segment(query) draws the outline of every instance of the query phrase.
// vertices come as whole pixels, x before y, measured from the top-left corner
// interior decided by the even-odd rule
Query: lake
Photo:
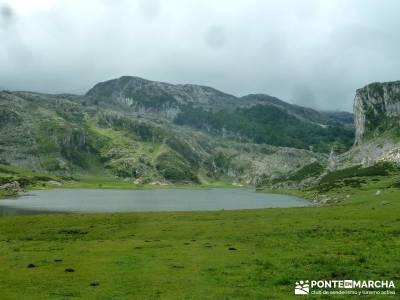
[[[83,189],[60,189],[31,191],[29,195],[22,196],[4,200],[0,200],[0,215],[15,215],[60,212],[123,212],[146,211],[199,211],[222,210],[250,209],[280,207],[303,207],[312,205],[307,201],[297,197],[285,195],[258,193],[249,189],[204,189],[151,189],[147,190]]]

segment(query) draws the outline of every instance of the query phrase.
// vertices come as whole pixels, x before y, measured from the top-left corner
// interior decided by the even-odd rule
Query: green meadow
[[[299,299],[294,294],[295,280],[351,279],[358,280],[394,280],[399,294],[400,271],[400,189],[394,185],[388,186],[392,179],[387,177],[374,177],[363,183],[361,187],[338,187],[330,191],[330,195],[345,194],[345,199],[338,204],[319,207],[203,212],[127,213],[99,214],[58,214],[5,217],[0,218],[0,299],[214,299]],[[394,296],[376,296],[364,296],[368,299],[387,299]],[[335,299],[346,299],[350,296],[336,296]]]

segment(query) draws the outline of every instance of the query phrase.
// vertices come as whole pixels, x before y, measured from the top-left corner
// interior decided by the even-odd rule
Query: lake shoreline
[[[165,183],[159,182],[144,184],[135,184],[130,181],[103,179],[91,179],[87,180],[68,181],[58,181],[54,180],[46,182],[40,182],[39,184],[29,185],[18,190],[10,191],[4,191],[0,190],[0,200],[10,197],[16,197],[23,196],[31,191],[39,190],[62,189],[102,189],[106,190],[115,189],[138,190],[161,189],[196,189],[219,188],[242,188],[255,189],[254,186],[231,183],[223,181],[196,184],[194,183]]]
[[[79,189],[53,188],[55,189],[37,190],[20,197],[5,199],[0,202],[0,209],[3,208],[1,215],[8,214],[7,207],[18,214],[18,207],[22,212],[29,211],[57,212],[90,213],[144,212],[212,211],[227,210],[259,209],[279,207],[283,208],[290,207],[305,207],[310,206],[310,202],[297,196],[255,193],[254,189],[240,188],[213,188],[149,189],[132,190],[124,189]]]

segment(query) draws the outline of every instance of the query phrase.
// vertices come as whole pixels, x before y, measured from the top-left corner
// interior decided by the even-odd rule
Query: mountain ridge
[[[263,178],[290,171],[312,161],[325,159],[323,155],[304,150],[236,142],[232,140],[226,140],[193,130],[177,126],[170,122],[162,119],[153,119],[85,105],[86,98],[24,93],[0,92],[0,133],[2,137],[0,144],[0,163],[40,171],[46,171],[54,174],[80,176],[107,176],[131,180],[138,183],[161,182],[201,182],[205,180],[224,180],[255,184]]]
[[[256,93],[246,95],[239,97],[219,90],[209,86],[193,84],[173,84],[164,82],[154,81],[135,76],[122,76],[118,78],[96,83],[85,95],[93,97],[108,97],[118,99],[126,104],[127,101],[132,104],[129,100],[140,101],[140,99],[133,99],[132,90],[136,91],[141,90],[146,90],[150,87],[157,88],[157,91],[152,91],[153,95],[146,96],[154,96],[154,94],[168,93],[177,100],[181,104],[210,104],[217,105],[213,109],[218,108],[218,102],[214,98],[212,103],[206,98],[217,96],[218,101],[226,101],[228,105],[233,105],[233,107],[267,103],[275,105],[287,109],[293,107],[299,110],[304,110],[311,114],[326,114],[324,112],[298,105],[289,103],[267,94]],[[174,102],[171,99],[163,99],[168,103]],[[196,95],[189,95],[192,89]],[[199,89],[206,92],[199,93]],[[351,116],[351,113],[341,112],[347,114]],[[183,97],[186,92],[187,98]],[[324,119],[322,116],[318,119]],[[197,102],[193,100],[197,98]]]
[[[231,95],[210,87],[190,84],[174,84],[152,81],[138,77],[122,76],[122,77],[98,83],[86,93],[88,105],[97,105],[102,107],[115,109],[116,106],[121,111],[171,120],[178,125],[183,125],[215,135],[234,137],[242,141],[271,144],[277,146],[308,148],[308,144],[319,151],[329,152],[331,146],[335,144],[342,149],[348,149],[352,143],[353,122],[351,113],[329,113],[287,103],[275,97],[263,94],[252,94],[241,97]],[[278,114],[282,120],[286,119],[293,124],[288,138],[278,136],[276,127]],[[259,107],[268,118],[260,114],[255,115]],[[299,136],[306,137],[302,142]],[[253,130],[247,125],[252,123]],[[310,130],[311,136],[305,133]],[[285,127],[281,123],[280,128]]]
[[[151,81],[137,77],[125,76],[95,84],[84,96],[65,93],[53,95],[33,92],[0,92],[0,133],[3,137],[0,143],[0,163],[63,175],[96,176],[111,176],[140,183],[157,182],[201,182],[205,180],[224,180],[256,185],[272,177],[281,177],[316,161],[326,164],[327,154],[333,146],[342,151],[352,143],[353,130],[348,122],[315,110],[287,103],[277,98],[263,94],[255,94],[237,97],[210,87],[188,84],[176,85]]]

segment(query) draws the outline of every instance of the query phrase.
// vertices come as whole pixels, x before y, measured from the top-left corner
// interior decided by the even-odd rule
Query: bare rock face
[[[356,129],[355,142],[356,145],[360,143],[365,136],[369,135],[372,137],[376,136],[388,129],[399,127],[400,113],[400,81],[394,81],[396,82],[374,83],[368,85],[363,88],[357,90],[354,102],[355,125]]]
[[[12,193],[17,193],[21,191],[21,189],[20,184],[16,181],[12,181],[14,182],[7,183],[3,185],[0,185],[0,190],[3,190]]]
[[[400,80],[395,82],[377,83],[372,83],[356,91],[354,102],[355,130],[356,129],[354,146],[347,152],[342,155],[338,158],[340,168],[348,167],[353,165],[360,164],[366,167],[374,164],[380,161],[389,161],[400,165],[400,145],[399,141],[400,131]]]
[[[189,104],[199,105],[215,109],[221,106],[232,105],[238,102],[238,98],[210,87],[188,84],[172,84],[148,80],[132,76],[124,76],[119,78],[99,83],[87,92],[87,96],[100,101],[114,101],[137,112],[141,114],[153,114],[160,115],[169,119],[173,119],[180,110],[181,106]]]
[[[380,161],[387,161],[395,163],[400,165],[400,159],[399,155],[400,143],[396,142],[395,140],[389,139],[383,136],[378,137],[361,142],[355,146],[347,152],[343,154],[338,157],[339,164],[339,168],[344,168],[349,167],[355,165],[361,165],[365,167],[371,166]]]

